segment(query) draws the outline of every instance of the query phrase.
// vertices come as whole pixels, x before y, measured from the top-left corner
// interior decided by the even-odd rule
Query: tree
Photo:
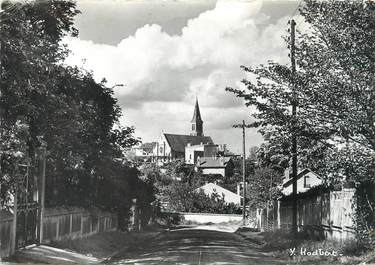
[[[11,178],[16,163],[22,163],[25,159],[30,158],[39,142],[39,135],[36,131],[37,125],[34,120],[37,116],[42,117],[45,113],[43,98],[49,91],[51,76],[58,67],[57,63],[64,57],[66,50],[59,45],[61,38],[66,35],[76,35],[76,30],[73,26],[73,16],[78,13],[73,2],[67,1],[35,1],[26,3],[3,1],[1,5],[0,24],[1,37],[0,68],[0,103],[2,111],[1,132],[2,141],[0,161],[1,169],[1,180],[10,179],[7,183],[2,182],[2,199],[6,201],[7,190],[12,188],[8,184],[12,183]],[[15,137],[19,131],[27,131],[27,137]]]
[[[279,172],[275,170],[270,167],[259,167],[254,170],[254,174],[249,178],[249,184],[247,187],[247,193],[250,207],[254,208],[258,208],[262,209],[266,207],[268,201],[276,200],[279,195],[280,197],[280,191],[279,186],[282,182],[282,176]]]
[[[375,79],[373,73],[375,59],[373,51],[375,47],[375,3],[371,1],[324,1],[306,0],[300,11],[307,24],[305,31],[298,35],[296,49],[297,73],[293,77],[290,67],[274,62],[254,68],[242,66],[243,70],[257,77],[256,81],[242,80],[248,91],[229,88],[227,90],[244,99],[247,106],[254,105],[258,110],[254,115],[255,121],[251,126],[258,127],[272,149],[281,155],[286,155],[286,161],[290,160],[290,151],[285,154],[285,150],[290,150],[291,134],[296,132],[299,148],[299,165],[303,167],[309,164],[325,177],[327,182],[335,182],[343,180],[341,175],[331,171],[328,174],[326,165],[336,164],[347,178],[361,185],[366,182],[375,183],[373,175],[368,174],[375,158],[375,131],[374,124],[375,110],[372,106],[375,102]],[[343,161],[349,161],[342,149],[343,144],[355,150],[361,160],[367,160],[362,176],[355,174],[349,177],[350,165]],[[373,190],[367,184],[368,189],[362,190],[357,196],[372,198]],[[291,104],[296,99],[298,107],[298,117],[291,116]],[[374,201],[369,201],[364,207],[369,213],[374,207]],[[367,222],[368,232],[374,229],[374,221]],[[339,158],[321,163],[323,157]],[[357,207],[358,211],[363,207]]]
[[[2,3],[1,24],[1,51],[0,55],[1,65],[1,105],[5,111],[2,122],[1,161],[2,204],[12,190],[14,167],[24,159],[33,160],[40,139],[47,142],[48,154],[47,166],[46,199],[47,206],[64,205],[95,206],[107,209],[126,209],[129,199],[137,194],[128,191],[136,190],[144,184],[136,180],[139,174],[132,166],[122,162],[122,150],[139,142],[134,136],[134,127],[120,127],[119,122],[121,111],[111,89],[107,87],[105,81],[99,83],[95,81],[91,73],[75,67],[66,66],[62,63],[70,51],[60,42],[65,35],[77,36],[78,32],[73,26],[74,16],[79,13],[74,2],[67,0],[55,0],[49,1],[37,0],[23,3],[6,1]]]
[[[190,186],[188,183],[178,182],[174,181],[167,189],[166,195],[168,196],[169,206],[172,211],[181,212],[213,213],[232,214],[236,214],[241,213],[241,208],[233,203],[228,204],[220,194],[214,193],[210,196],[206,195],[203,190],[195,190],[199,187]]]

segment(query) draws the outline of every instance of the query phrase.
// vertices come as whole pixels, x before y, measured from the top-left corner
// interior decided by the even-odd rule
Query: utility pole
[[[296,72],[295,55],[295,29],[296,23],[293,19],[290,22],[291,43],[290,48],[291,67],[292,87],[293,98],[292,101],[292,120],[293,124],[292,129],[292,184],[293,190],[292,195],[293,193],[292,222],[292,231],[295,235],[298,231],[297,222],[297,175],[297,145],[296,126],[297,110],[297,106],[295,77]]]
[[[243,137],[243,162],[242,166],[243,176],[243,224],[245,227],[246,221],[246,172],[245,161],[246,157],[245,140],[245,124],[244,119],[242,123]]]
[[[2,136],[3,138],[3,123],[2,121],[3,117],[3,113],[4,111],[2,105],[2,91],[0,86],[0,141],[3,141]],[[2,151],[0,148],[0,178],[2,178]],[[1,217],[1,213],[3,205],[2,206],[2,201],[1,197],[0,198],[0,219]],[[1,256],[1,247],[2,243],[1,240],[1,236],[0,239],[0,263],[2,259]],[[0,58],[0,70],[2,65],[1,56]],[[1,181],[0,184],[0,196],[1,196],[1,192],[2,188],[1,185]],[[0,8],[0,12],[3,12],[2,7],[1,5]],[[0,78],[2,78],[2,71],[0,74]],[[1,22],[1,15],[0,18],[0,25],[2,25]],[[0,43],[0,52],[1,50],[1,41]],[[1,149],[1,145],[0,147]]]

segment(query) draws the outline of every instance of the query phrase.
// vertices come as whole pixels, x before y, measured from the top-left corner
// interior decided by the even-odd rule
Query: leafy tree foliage
[[[97,83],[90,72],[62,64],[69,52],[61,42],[64,36],[77,36],[78,32],[73,25],[75,15],[79,13],[74,2],[67,0],[53,0],[49,1],[37,0],[23,3],[6,1],[2,2],[1,25],[1,58],[0,103],[3,111],[1,129],[1,170],[2,200],[6,200],[12,190],[14,169],[15,165],[27,159],[33,160],[41,139],[47,143],[48,152],[47,163],[46,202],[48,206],[67,205],[96,206],[121,212],[125,216],[132,197],[140,197],[140,203],[146,204],[150,201],[141,194],[150,192],[148,184],[138,178],[139,172],[131,165],[125,164],[122,160],[122,150],[139,142],[133,135],[135,128],[119,126],[121,111],[111,89],[107,87],[105,81]]]
[[[211,182],[217,181],[219,185],[223,185],[219,181],[223,176],[209,175],[202,175],[200,171],[195,171],[193,166],[185,164],[183,161],[173,161],[165,167],[165,173],[161,173],[160,168],[151,164],[143,166],[141,170],[144,177],[150,180],[153,184],[155,195],[153,204],[158,204],[170,211],[181,212],[195,212],[218,213],[241,213],[241,208],[233,204],[229,204],[224,201],[224,198],[218,194],[214,194],[211,196],[206,195],[203,191],[198,191],[196,190],[208,181]]]
[[[254,115],[255,121],[252,126],[257,127],[266,139],[271,156],[265,152],[264,156],[283,167],[289,165],[291,136],[293,132],[298,136],[299,167],[309,167],[325,176],[327,182],[339,182],[344,179],[356,183],[357,187],[372,187],[375,182],[373,171],[375,155],[375,90],[375,80],[373,72],[375,64],[374,50],[375,40],[375,3],[371,1],[327,1],[305,0],[300,11],[306,23],[305,30],[297,35],[296,50],[297,73],[293,77],[290,67],[273,62],[254,68],[242,66],[247,73],[256,77],[256,81],[242,80],[248,90],[226,89],[245,100],[247,106],[252,105],[258,109]],[[357,207],[357,221],[367,224],[358,226],[366,227],[367,236],[374,230],[374,189],[357,189],[357,201],[364,203]],[[291,102],[297,102],[298,112],[296,117],[291,116]]]
[[[280,196],[280,188],[279,186],[282,182],[282,176],[279,172],[275,170],[270,167],[258,167],[254,170],[254,174],[249,178],[249,182],[247,188],[247,197],[249,201],[250,207],[262,209],[266,207],[267,202],[277,199],[278,196]]]
[[[228,204],[224,201],[224,198],[220,194],[214,193],[210,196],[206,195],[202,190],[198,191],[196,189],[197,187],[192,186],[187,183],[179,182],[173,182],[172,185],[168,186],[166,193],[169,199],[171,211],[182,212],[214,213],[231,214],[236,214],[241,213],[241,208],[237,206],[232,203]]]

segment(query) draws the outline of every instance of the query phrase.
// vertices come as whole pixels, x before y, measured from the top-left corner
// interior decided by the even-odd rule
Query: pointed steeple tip
[[[197,121],[202,122],[202,118],[201,117],[199,105],[198,101],[198,97],[196,95],[196,100],[195,105],[193,117],[191,121],[192,123],[196,123]]]

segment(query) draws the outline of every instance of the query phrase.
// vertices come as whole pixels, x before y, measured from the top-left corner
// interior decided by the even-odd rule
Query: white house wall
[[[204,168],[203,170],[202,168],[202,173],[205,174],[219,174],[223,176],[224,178],[225,174],[225,168]]]
[[[297,193],[299,193],[304,192],[308,190],[312,187],[319,185],[323,182],[322,181],[316,174],[312,172],[309,172],[297,180]],[[283,188],[282,193],[286,195],[288,195],[292,193],[293,185],[291,184],[286,187]],[[304,182],[305,176],[308,176],[306,183],[311,187],[304,187]]]
[[[194,152],[197,151],[205,152],[204,151],[204,145],[194,145],[190,146],[186,146],[185,149],[185,160],[187,164],[194,164],[195,158]]]
[[[171,156],[171,149],[168,143],[166,138],[165,138],[164,134],[162,134],[158,137],[157,142],[153,150],[153,154],[156,158],[156,156],[160,156],[160,157],[164,156],[164,146],[165,146],[165,156],[167,157]],[[157,152],[157,148],[159,148],[159,152]],[[161,150],[162,148],[163,150]],[[164,144],[165,142],[165,145]]]

